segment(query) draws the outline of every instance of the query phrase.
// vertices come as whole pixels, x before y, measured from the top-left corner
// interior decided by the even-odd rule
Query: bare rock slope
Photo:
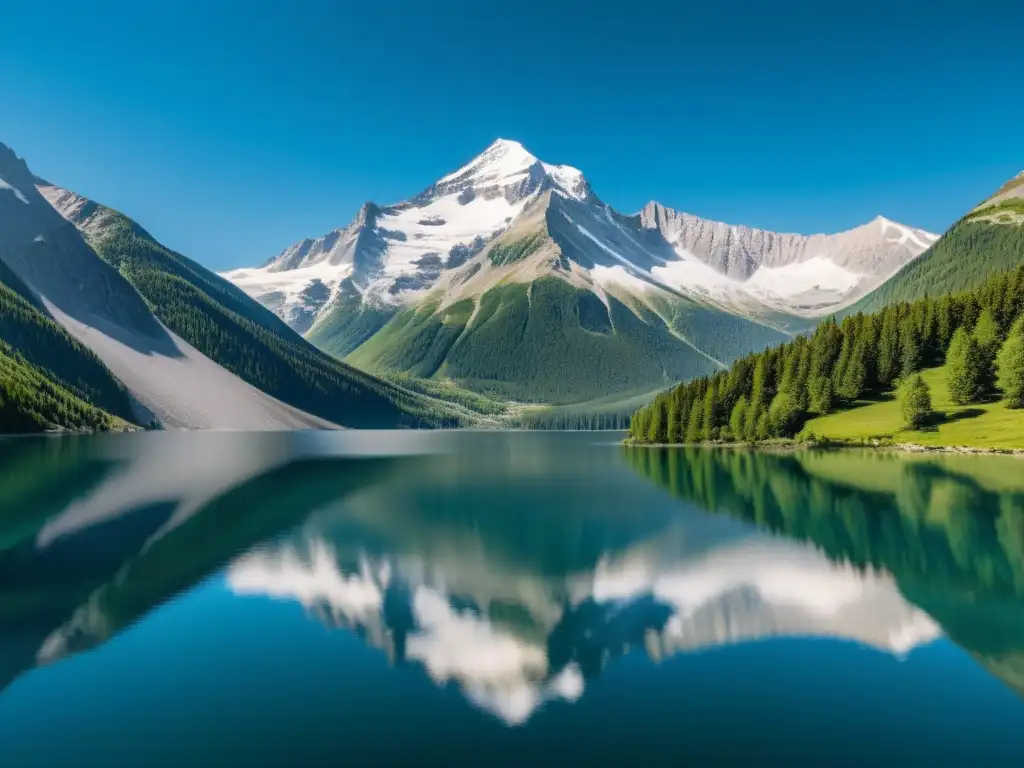
[[[36,189],[35,179],[25,163],[8,148],[0,144],[0,258],[36,296],[53,319],[94,352],[124,385],[137,403],[137,423],[146,424],[156,421],[168,427],[199,429],[287,429],[328,427],[329,423],[296,410],[262,393],[182,341],[159,322],[140,295],[120,274],[96,254],[73,225],[65,220]]]

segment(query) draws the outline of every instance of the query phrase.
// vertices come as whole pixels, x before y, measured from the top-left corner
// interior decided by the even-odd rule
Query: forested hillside
[[[631,420],[630,436],[633,441],[651,443],[692,443],[710,441],[757,441],[797,436],[809,417],[855,406],[865,397],[884,397],[901,383],[900,400],[908,425],[917,429],[940,416],[933,411],[926,383],[916,375],[921,369],[946,363],[950,378],[948,386],[955,402],[962,404],[1002,398],[1010,409],[1024,407],[1024,266],[991,278],[972,291],[892,305],[877,313],[849,315],[840,324],[829,318],[811,335],[740,359],[727,371],[699,378],[659,395],[651,405],[638,411]],[[1021,444],[1024,448],[1024,415],[1021,411]]]
[[[975,289],[991,276],[1014,268],[1024,263],[1024,173],[1006,182],[989,198],[971,210],[957,222],[925,253],[851,308],[845,314],[877,311],[890,304]]]
[[[140,292],[163,323],[210,358],[254,386],[284,402],[338,424],[351,427],[454,426],[461,420],[443,405],[367,375],[324,354],[286,327],[279,319],[229,283],[186,258],[162,246],[127,217],[108,209],[93,207],[90,216],[102,216],[98,227],[95,219],[81,227],[101,257],[118,269]]]
[[[1024,227],[1019,223],[994,223],[990,221],[979,221],[976,214],[970,214],[958,223],[918,259],[907,266],[891,279],[851,308],[847,313],[877,311],[891,304],[973,289],[981,284],[990,276],[1013,268],[1024,263]]]
[[[785,337],[780,333],[721,312],[680,312],[671,329],[659,315],[644,306],[629,307],[611,295],[607,305],[595,294],[575,287],[556,277],[542,277],[530,283],[507,283],[486,291],[478,302],[467,298],[439,311],[435,303],[401,311],[382,330],[348,356],[348,362],[374,372],[405,372],[415,376],[448,378],[465,388],[516,401],[568,404],[643,390],[651,391],[671,381],[708,373],[720,367],[716,360],[679,339],[685,333],[699,333],[706,338],[719,336],[723,353],[754,344],[749,335],[742,342],[735,339],[733,323],[762,332],[763,344]]]
[[[128,423],[86,402],[62,386],[40,369],[31,364],[10,345],[0,339],[0,434],[31,433],[52,430],[109,430],[130,428]]]

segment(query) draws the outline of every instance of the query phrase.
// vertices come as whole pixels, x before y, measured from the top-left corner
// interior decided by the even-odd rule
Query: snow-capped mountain
[[[394,305],[405,303],[437,282],[443,271],[460,267],[517,219],[530,202],[551,188],[572,199],[589,200],[589,187],[579,170],[565,166],[550,166],[539,161],[516,142],[499,140],[466,166],[444,177],[409,202],[383,207],[367,201],[350,225],[316,239],[306,239],[288,248],[262,268],[235,270],[224,275],[269,307],[299,331],[307,331],[343,281],[348,281],[366,301]]]
[[[479,156],[408,201],[388,207],[366,202],[350,226],[290,247],[261,268],[235,270],[224,275],[321,348],[373,373],[397,372],[450,379],[468,388],[517,400],[562,404],[650,391],[717,369],[745,354],[786,339],[790,330],[858,299],[928,248],[936,236],[882,218],[837,235],[784,235],[708,221],[651,203],[636,215],[622,215],[601,201],[578,169],[542,162],[515,141],[498,140]]]
[[[838,308],[874,289],[931,246],[939,236],[879,217],[857,228],[831,235],[784,234],[710,221],[674,211],[652,201],[639,213],[642,226],[659,230],[681,258],[655,270],[655,276],[665,284],[705,291],[711,297],[733,297],[739,307],[743,306],[741,295],[781,310],[801,314],[819,315]],[[694,259],[710,267],[712,273],[694,266]]]
[[[710,221],[651,202],[639,214],[624,217],[598,200],[580,170],[541,162],[516,141],[498,140],[472,161],[405,203],[383,207],[367,202],[348,227],[292,245],[261,268],[235,270],[224,275],[304,332],[330,312],[331,299],[343,293],[346,279],[367,304],[404,305],[417,302],[429,288],[445,284],[441,277],[466,265],[498,238],[552,199],[565,223],[560,237],[554,232],[548,267],[561,267],[568,280],[572,261],[585,273],[577,281],[597,292],[608,282],[634,293],[651,288],[683,293],[744,314],[775,309],[801,315],[821,315],[861,297],[927,249],[938,236],[879,217],[852,230],[831,235],[782,234]],[[503,270],[475,287],[482,292],[505,276]]]

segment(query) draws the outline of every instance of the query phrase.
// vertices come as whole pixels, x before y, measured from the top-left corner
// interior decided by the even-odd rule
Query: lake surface
[[[625,449],[609,434],[398,432],[259,435],[178,433],[0,441],[0,755],[5,766],[240,766],[376,764],[512,764],[1019,765],[1024,754],[1024,461],[1016,459],[847,452],[764,453],[686,449]]]

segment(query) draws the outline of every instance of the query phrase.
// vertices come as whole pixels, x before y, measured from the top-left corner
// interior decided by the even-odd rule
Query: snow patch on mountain
[[[351,264],[336,265],[324,261],[301,268],[276,272],[261,268],[244,268],[231,271],[221,275],[261,303],[284,320],[287,324],[301,333],[308,329],[317,313],[335,292],[340,282],[351,275],[353,268]]]
[[[678,261],[667,262],[662,266],[652,268],[651,273],[658,281],[667,286],[680,289],[685,289],[724,299],[729,297],[731,292],[738,289],[739,282],[719,272],[683,250]]]
[[[650,283],[634,275],[623,266],[613,266],[609,267],[596,265],[591,270],[591,275],[596,283],[602,286],[620,285],[634,292],[645,292],[653,287]]]
[[[9,191],[19,200],[26,205],[30,205],[28,198],[16,187],[12,185],[2,178],[0,178],[0,191]]]
[[[521,213],[528,199],[511,202],[503,195],[490,198],[478,197],[467,203],[460,203],[458,194],[450,194],[432,201],[422,207],[400,208],[380,216],[377,221],[378,230],[389,236],[388,258],[381,271],[385,277],[396,277],[417,273],[424,264],[424,260],[433,256],[440,262],[447,260],[452,250],[460,245],[467,246],[478,236],[490,237],[502,230]]]
[[[876,220],[881,226],[883,233],[888,234],[889,229],[895,229],[898,233],[896,237],[887,237],[885,242],[912,247],[920,248],[922,252],[931,246],[938,239],[939,235],[919,230],[915,230],[880,216]]]
[[[761,266],[744,285],[746,289],[764,297],[776,297],[784,300],[794,298],[811,291],[820,290],[831,292],[838,296],[844,296],[854,289],[860,281],[860,276],[820,256],[816,256],[806,261],[775,267]]]

